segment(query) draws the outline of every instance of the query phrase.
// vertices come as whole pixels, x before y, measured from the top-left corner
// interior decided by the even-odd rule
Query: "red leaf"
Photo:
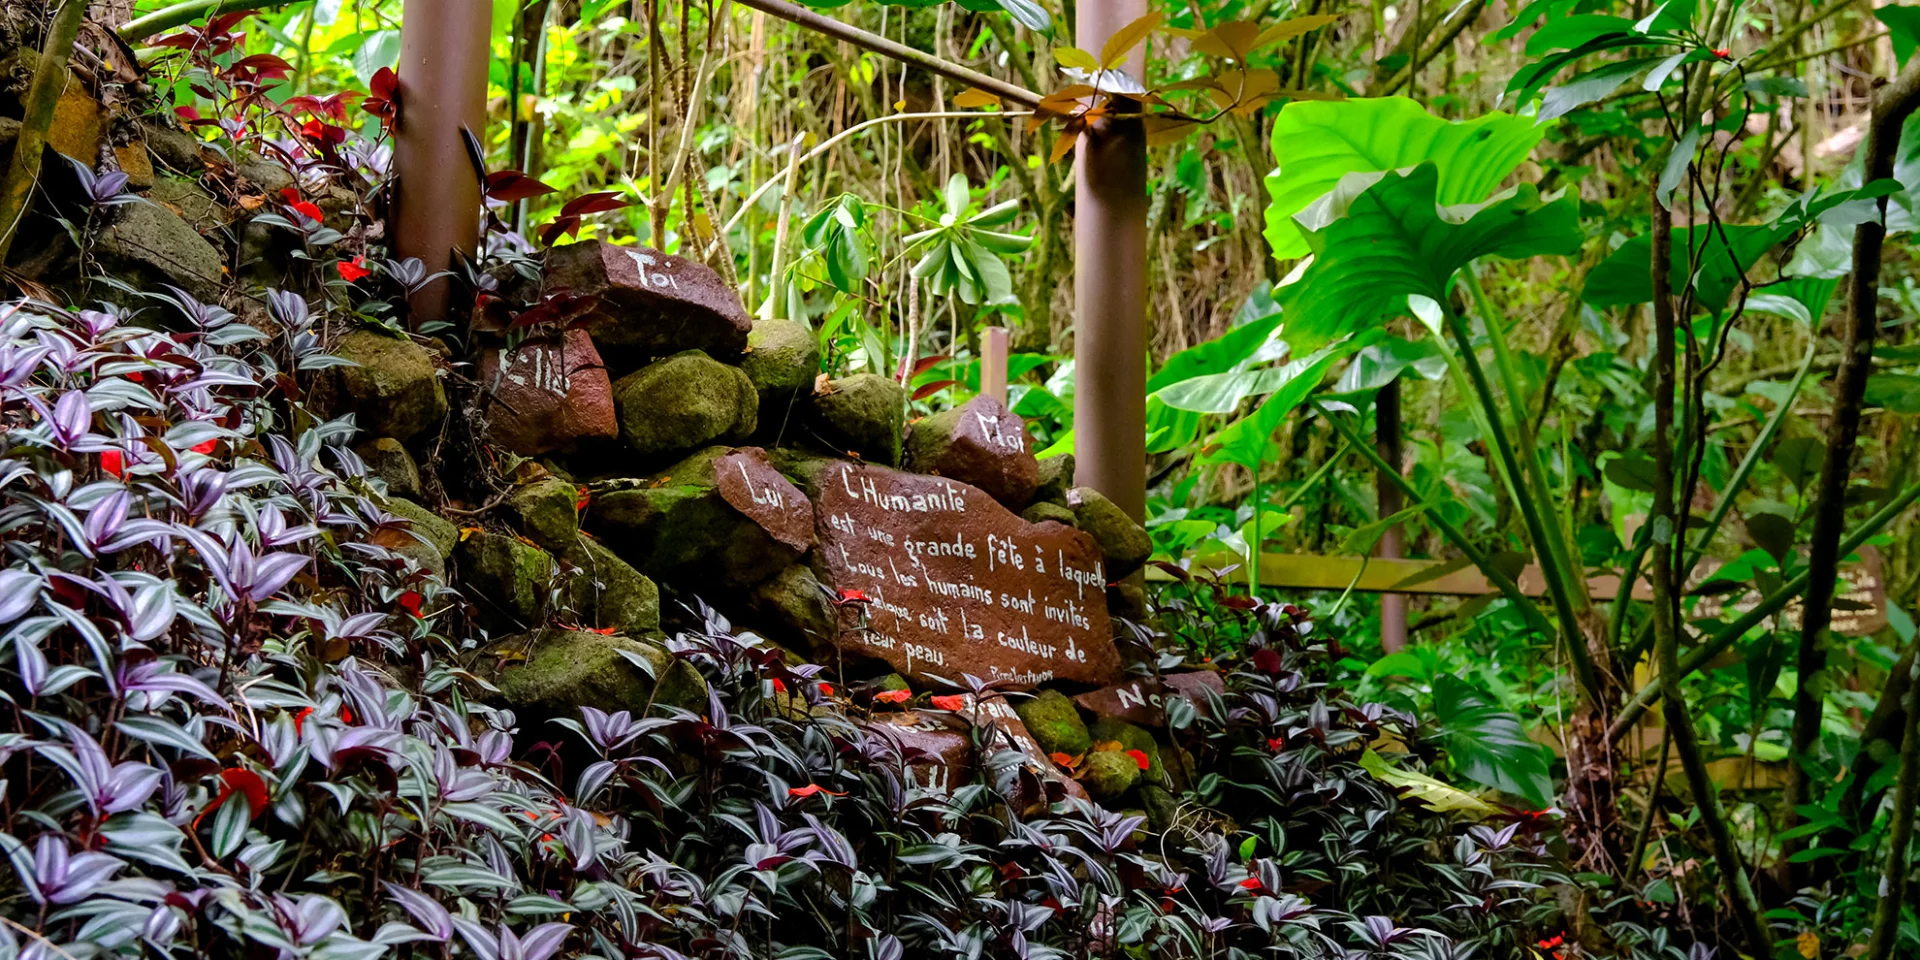
[[[560,211],[563,216],[583,217],[587,215],[620,209],[631,206],[631,201],[623,198],[615,191],[602,191],[583,195],[567,202]]]
[[[189,448],[191,452],[206,455],[212,454],[216,446],[217,440],[210,439]]]
[[[336,268],[342,279],[350,283],[356,282],[370,275],[371,271],[364,266],[364,257],[357,256],[351,261],[340,260],[336,262]]]
[[[1260,889],[1262,885],[1258,877],[1249,877],[1239,882],[1238,886],[1244,889],[1251,890],[1256,890]]]
[[[1284,671],[1284,664],[1279,654],[1271,648],[1264,648],[1254,653],[1252,660],[1253,667],[1260,672],[1270,675],[1277,675]]]
[[[1140,770],[1145,771],[1149,769],[1150,765],[1150,759],[1144,751],[1137,749],[1130,749],[1125,752],[1128,757],[1132,758]]]
[[[938,695],[931,697],[930,702],[935,708],[955,712],[961,712],[967,708],[967,701],[965,696],[956,694],[950,695]]]
[[[850,604],[869,605],[873,602],[872,598],[859,589],[842,589],[837,592],[837,597],[832,600],[835,606],[845,606]]]
[[[937,355],[922,358],[916,361],[911,372],[916,376],[925,372],[936,364],[951,358],[947,355]]]
[[[557,192],[553,188],[517,170],[503,170],[486,175],[483,191],[488,198],[509,203]]]
[[[413,617],[418,618],[422,617],[422,597],[420,593],[411,589],[401,594],[397,601],[400,607]]]
[[[1267,739],[1266,744],[1269,751],[1276,754],[1282,751],[1285,746],[1285,741],[1284,737],[1273,737]]]
[[[786,694],[786,687],[783,681],[776,678],[771,681],[774,691],[778,694]]]
[[[119,450],[107,450],[100,454],[100,466],[105,472],[115,477],[124,479],[125,472],[123,456]]]
[[[957,383],[953,380],[941,380],[927,383],[916,389],[912,395],[912,400],[921,400]]]
[[[318,223],[324,219],[324,214],[317,206],[310,202],[304,201],[290,203],[290,208],[313,222]]]
[[[912,697],[911,690],[901,689],[880,691],[875,693],[873,699],[877,702],[895,704],[903,704]]]
[[[397,91],[397,74],[389,67],[382,66],[370,79],[369,87],[371,96],[383,100],[391,100]]]
[[[810,783],[806,786],[788,789],[789,797],[802,798],[811,797],[821,793],[825,793],[831,796],[845,796],[846,792],[838,792],[829,790],[817,784]]]
[[[269,804],[269,792],[266,783],[258,774],[244,768],[234,767],[222,771],[220,778],[223,784],[222,795],[238,793],[246,799],[252,816],[257,817],[267,809]]]
[[[547,246],[551,246],[562,237],[575,237],[582,223],[579,217],[562,215],[542,227],[538,235],[541,242]]]
[[[835,695],[834,687],[829,683],[821,681],[818,685],[818,690],[822,696],[831,697]]]

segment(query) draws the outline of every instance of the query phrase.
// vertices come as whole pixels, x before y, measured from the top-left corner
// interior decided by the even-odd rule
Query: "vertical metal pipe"
[[[1145,426],[1147,270],[1147,157],[1144,129],[1136,119],[1100,124],[1084,136],[1075,151],[1075,351],[1077,373],[1075,403],[1077,483],[1099,490],[1134,518],[1144,519],[1146,469]],[[1081,0],[1077,7],[1076,46],[1099,51],[1109,36],[1148,12],[1146,0]],[[1122,67],[1135,77],[1145,79],[1145,45],[1140,46]]]
[[[990,396],[1004,406],[1008,401],[1008,359],[1010,334],[1006,327],[987,327],[981,334],[981,354],[980,393]]]
[[[461,132],[463,125],[479,136],[485,131],[485,97],[490,51],[491,5],[467,0],[405,0],[403,11],[399,81],[399,113],[394,135],[395,200],[393,217],[396,255],[421,259],[430,274],[449,268],[454,249],[473,256],[480,241],[481,189],[471,170]],[[452,284],[444,278],[427,285],[411,299],[413,324],[446,316]]]
[[[1378,390],[1375,402],[1376,430],[1376,447],[1382,459],[1396,471],[1401,471],[1403,463],[1401,429],[1401,381],[1397,378]],[[1380,597],[1381,638],[1383,650],[1389,654],[1405,647],[1407,635],[1407,596],[1389,593]],[[1398,513],[1404,505],[1401,489],[1389,478],[1376,476],[1378,512],[1382,518]],[[1383,558],[1404,558],[1404,529],[1397,523],[1383,533],[1378,544],[1378,555]]]

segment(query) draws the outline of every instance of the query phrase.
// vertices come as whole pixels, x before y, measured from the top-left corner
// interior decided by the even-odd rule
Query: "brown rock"
[[[127,144],[115,146],[113,152],[120,170],[128,176],[130,187],[142,190],[149,189],[155,185],[155,173],[147,147],[143,142],[135,141]]]
[[[1112,642],[1106,606],[1104,564],[1092,536],[1054,524],[1029,525],[978,489],[951,480],[841,462],[820,471],[812,482],[818,529],[829,586],[840,593],[840,631],[834,643],[846,652],[879,658],[910,677],[957,678],[963,674],[1032,683],[1057,679],[1090,684],[1110,683],[1118,676],[1119,656]]]
[[[52,123],[46,134],[47,144],[67,158],[78,161],[93,169],[97,167],[105,129],[101,105],[77,83],[68,84],[55,105]]]
[[[557,342],[545,339],[525,342],[513,350],[490,348],[481,355],[480,382],[488,397],[486,413],[488,439],[522,455],[535,455],[571,446],[585,439],[618,437],[618,427],[610,380],[591,338],[583,330],[571,329]]]
[[[543,293],[565,292],[598,298],[598,304],[585,316],[585,325],[597,344],[657,355],[698,348],[714,356],[736,357],[745,347],[752,322],[733,291],[714,271],[704,265],[644,247],[589,241],[551,248],[546,258]]]
[[[1193,703],[1197,716],[1207,716],[1209,710],[1206,689],[1224,695],[1225,685],[1219,674],[1207,670],[1165,675],[1159,678],[1147,677],[1134,679],[1074,697],[1077,705],[1098,717],[1153,728],[1165,727],[1167,719],[1165,709],[1170,698],[1185,698]]]
[[[774,539],[804,553],[815,541],[813,508],[803,493],[770,464],[764,450],[756,447],[744,447],[718,460],[715,467],[718,490],[726,502],[757,523]]]
[[[418,500],[421,496],[421,478],[416,461],[400,442],[392,438],[380,437],[355,445],[354,450],[366,465],[369,475],[380,479],[386,484],[389,495]]]
[[[1024,420],[1008,411],[998,400],[983,394],[956,408],[926,418],[914,424],[906,443],[905,464],[909,470],[952,478],[976,486],[1010,508],[1018,509],[1030,500],[1038,483],[1038,464],[1029,447]]]
[[[915,783],[944,795],[950,795],[955,787],[967,783],[975,775],[972,744],[963,724],[938,715],[905,711],[879,715],[866,724],[869,731],[895,744]]]

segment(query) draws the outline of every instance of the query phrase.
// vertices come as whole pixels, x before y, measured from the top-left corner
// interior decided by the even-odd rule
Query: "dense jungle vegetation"
[[[483,250],[452,272],[472,315],[416,322],[407,299],[432,277],[391,250],[391,165],[403,0],[165,3],[5,0],[0,15],[0,154],[28,142],[49,35],[74,47],[37,182],[7,175],[0,249],[0,698],[0,958],[143,956],[756,958],[1048,957],[1920,958],[1914,819],[1920,805],[1919,290],[1911,244],[1920,220],[1920,7],[1835,0],[1161,0],[1100,51],[1073,47],[1074,4],[1039,0],[831,0],[810,5],[842,22],[1043,95],[1033,109],[729,0],[494,0],[486,122],[469,147],[486,192]],[[1060,694],[971,678],[932,688],[788,652],[672,583],[624,628],[578,584],[598,504],[686,467],[625,471],[490,447],[477,408],[484,348],[570,327],[579,305],[537,290],[544,251],[573,241],[645,246],[711,268],[766,329],[796,329],[822,396],[863,374],[898,383],[913,422],[959,408],[982,390],[981,332],[1010,329],[1009,398],[1042,464],[1074,453],[1075,273],[1109,268],[1074,258],[1075,156],[1090,128],[1139,116],[1149,132],[1146,603],[1114,615],[1138,676],[1208,671],[1222,682],[1151,733],[1101,723],[1038,778],[995,742],[982,703],[1042,704]],[[566,558],[528,587],[518,627],[651,636],[622,655],[646,680],[624,709],[501,706],[502,627],[483,608],[485,549]],[[978,775],[954,791],[926,790],[916,753],[868,722],[909,707],[969,730]],[[417,351],[432,398],[343,409],[346,371],[376,367],[367,335]],[[559,481],[565,536],[549,543],[522,494]],[[1384,553],[1438,562],[1385,581],[1359,559]],[[1351,558],[1335,582],[1305,579],[1319,558]]]

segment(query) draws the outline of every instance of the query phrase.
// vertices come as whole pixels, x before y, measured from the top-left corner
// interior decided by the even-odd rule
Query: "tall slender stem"
[[[1906,720],[1900,756],[1900,764],[1893,800],[1886,863],[1879,883],[1877,908],[1866,960],[1889,960],[1900,935],[1900,916],[1906,902],[1906,879],[1912,863],[1908,853],[1912,838],[1916,804],[1920,802],[1920,741],[1920,682],[1920,666],[1910,666],[1905,702]]]
[[[51,125],[56,104],[68,81],[68,64],[86,8],[86,0],[67,0],[49,22],[40,59],[26,95],[24,116],[4,180],[0,180],[0,264],[3,264],[20,222],[26,216],[32,191],[38,180],[46,137]]]

